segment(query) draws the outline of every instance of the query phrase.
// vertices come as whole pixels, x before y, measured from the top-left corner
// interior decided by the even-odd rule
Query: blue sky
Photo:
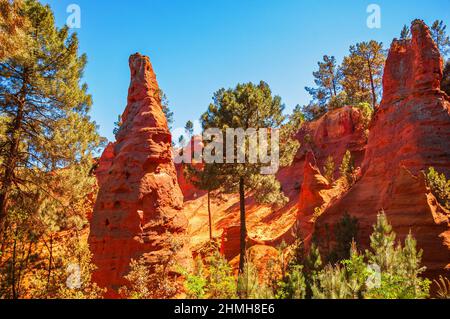
[[[69,14],[65,11],[69,5],[75,3],[81,8],[81,28],[76,30],[80,37],[81,52],[87,53],[89,62],[85,72],[85,80],[94,99],[92,116],[99,126],[101,135],[113,140],[113,124],[126,106],[126,98],[129,82],[128,56],[136,52],[150,56],[160,86],[168,96],[175,120],[174,128],[183,127],[187,120],[197,120],[206,109],[214,92],[223,87],[232,87],[241,82],[265,80],[270,85],[274,93],[281,96],[289,113],[296,104],[306,104],[310,100],[303,87],[312,85],[312,74],[323,54],[335,55],[339,62],[346,55],[351,44],[372,39],[383,42],[387,48],[394,37],[398,37],[403,24],[409,24],[414,18],[421,18],[428,23],[441,18],[446,24],[450,24],[450,0],[374,0],[370,1],[356,0],[339,1],[329,0],[131,0],[44,0],[52,6],[59,26],[65,24]],[[367,27],[367,6],[374,3],[381,7],[381,29],[371,29]]]

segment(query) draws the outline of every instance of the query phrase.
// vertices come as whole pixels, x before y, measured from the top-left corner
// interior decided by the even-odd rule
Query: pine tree
[[[336,243],[336,245],[331,252],[327,260],[331,263],[335,263],[350,257],[349,254],[351,252],[352,244],[357,238],[359,226],[358,225],[358,220],[354,217],[351,216],[346,212],[339,222],[335,226],[334,232]]]
[[[354,162],[351,153],[348,149],[344,155],[342,162],[340,166],[340,173],[341,177],[344,177],[348,187],[352,186],[354,182],[354,169],[355,171]]]
[[[2,170],[0,196],[0,221],[4,222],[13,201],[16,207],[25,198],[38,191],[43,195],[48,194],[53,172],[77,163],[86,163],[90,161],[92,152],[96,150],[100,143],[95,124],[90,119],[88,114],[92,100],[87,93],[87,85],[79,85],[87,59],[85,55],[78,56],[78,42],[76,34],[69,35],[68,27],[60,29],[55,27],[53,14],[48,6],[43,6],[38,1],[25,1],[22,12],[30,21],[28,49],[30,54],[22,58],[13,57],[0,63],[0,108],[1,116],[9,118],[6,130],[7,141],[1,145],[1,156],[4,169]],[[78,130],[78,125],[85,131]]]
[[[392,226],[390,225],[384,212],[382,211],[377,217],[377,221],[373,228],[373,232],[370,238],[370,246],[372,250],[372,253],[369,253],[369,263],[375,264],[379,266],[382,272],[391,272],[396,266],[397,256],[395,244],[396,235],[393,231]]]
[[[194,130],[194,126],[193,122],[189,120],[189,122],[188,120],[185,126],[185,131],[189,138],[189,139],[193,136]]]
[[[432,167],[430,167],[426,175],[426,181],[432,192],[436,197],[439,203],[445,208],[450,209],[450,178],[448,181],[444,173],[440,174]]]
[[[158,93],[161,106],[167,120],[168,125],[170,130],[172,129],[172,127],[174,120],[173,118],[174,114],[171,110],[169,101],[166,95],[163,91],[164,90],[159,89]]]
[[[410,28],[406,25],[404,25],[401,31],[400,38],[400,40],[404,40],[411,39],[411,33]]]
[[[450,38],[446,33],[446,27],[447,27],[443,22],[442,20],[438,20],[434,21],[431,27],[431,35],[443,57],[445,57],[449,54],[450,50]]]
[[[376,108],[381,91],[383,70],[386,57],[382,43],[371,40],[370,42],[362,42],[351,46],[349,56],[345,57],[342,64],[343,79],[341,83],[347,95],[349,103],[354,104],[362,102],[370,102],[374,110]]]
[[[281,167],[289,165],[292,161],[298,146],[291,138],[291,133],[283,127],[285,119],[283,112],[284,107],[281,103],[281,97],[273,96],[269,87],[265,82],[261,82],[257,85],[250,83],[237,85],[235,89],[222,89],[216,92],[213,99],[214,103],[210,105],[208,111],[202,115],[202,125],[204,130],[212,128],[221,130],[224,137],[227,128],[243,129],[245,131],[250,128],[257,130],[262,129],[280,129],[279,162]],[[261,168],[267,166],[259,161],[253,164],[248,161],[249,152],[247,147],[243,150],[238,150],[235,144],[234,153],[235,157],[238,152],[243,151],[246,160],[242,163],[227,163],[225,156],[222,162],[228,164],[214,163],[216,176],[226,193],[239,193],[240,199],[240,225],[241,229],[240,244],[240,274],[244,271],[247,232],[246,225],[245,196],[247,192],[253,191],[258,202],[264,204],[281,204],[287,201],[281,190],[281,186],[274,175],[261,175]]]
[[[313,97],[313,101],[319,105],[326,112],[328,104],[332,98],[337,96],[341,89],[340,82],[342,78],[342,74],[340,68],[337,64],[334,56],[325,55],[323,58],[323,61],[318,62],[319,70],[314,72],[313,71],[314,81],[317,87],[313,88],[306,87],[307,92]]]

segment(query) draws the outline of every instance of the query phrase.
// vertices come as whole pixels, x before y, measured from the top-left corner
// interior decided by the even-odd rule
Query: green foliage
[[[350,250],[350,257],[335,265],[329,264],[317,275],[312,287],[313,298],[340,299],[368,298],[373,299],[414,299],[427,298],[429,295],[430,281],[421,277],[425,269],[421,264],[422,252],[417,250],[416,243],[411,234],[405,239],[404,246],[395,245],[395,234],[384,213],[378,215],[371,239],[371,251],[366,251],[365,255],[360,254],[356,249],[356,245],[353,241]]]
[[[260,282],[258,271],[252,261],[247,257],[246,260],[243,271],[239,274],[237,288],[237,292],[240,299],[273,299],[274,297],[272,289],[265,284]]]
[[[374,111],[370,104],[366,102],[362,102],[355,105],[355,107],[361,111],[362,117],[362,123],[363,127],[366,131],[366,136],[368,136],[368,133],[369,125],[372,119],[374,112]]]
[[[328,257],[328,261],[331,263],[335,263],[350,257],[349,252],[350,254],[352,244],[357,238],[359,227],[357,218],[351,216],[346,212],[339,222],[335,225],[334,232],[336,242],[336,246],[333,248]]]
[[[250,128],[257,130],[270,128],[280,130],[279,155],[279,162],[281,167],[290,165],[298,147],[298,143],[293,140],[291,131],[284,124],[286,118],[283,114],[284,107],[279,96],[273,96],[268,84],[261,81],[258,85],[251,83],[239,84],[233,89],[222,89],[216,92],[213,99],[214,103],[209,106],[208,110],[201,117],[203,130],[220,128],[224,136],[227,128],[241,129],[246,130]],[[243,163],[228,163],[224,165],[219,163],[213,164],[216,178],[226,193],[240,193],[241,248],[240,255],[240,271],[243,271],[245,255],[245,240],[247,231],[245,224],[245,192],[252,191],[256,194],[264,191],[264,196],[258,195],[257,200],[261,200],[265,203],[276,201],[270,204],[279,205],[287,202],[287,197],[282,194],[279,182],[273,175],[261,175],[261,168],[268,166],[260,162],[254,164],[247,160]],[[250,155],[246,146],[244,151],[246,160]],[[237,146],[235,145],[233,154],[237,154]],[[249,144],[248,138],[246,138],[245,145]],[[205,146],[208,147],[208,141],[204,141]],[[227,163],[225,157],[222,162]]]
[[[447,27],[443,22],[442,20],[437,20],[435,21],[434,21],[430,29],[431,33],[431,35],[438,48],[440,52],[443,57],[446,57],[450,51],[450,38],[447,34],[446,31],[446,27]]]
[[[148,267],[144,258],[140,258],[139,260],[132,259],[129,266],[130,270],[124,278],[129,282],[129,286],[120,288],[119,293],[126,298],[131,299],[149,299],[151,296],[151,292],[149,287],[151,286],[151,276],[150,271]]]
[[[334,160],[332,156],[328,156],[326,160],[325,165],[323,169],[324,173],[324,176],[328,181],[331,185],[334,181],[334,177],[335,165]]]
[[[347,103],[351,105],[355,105],[362,102],[366,102],[371,104],[374,110],[381,94],[382,78],[386,55],[383,49],[383,44],[372,40],[373,41],[358,43],[350,47],[350,54],[344,58],[342,65],[343,78],[341,82],[344,91],[346,92],[348,99]]]
[[[287,127],[288,125],[290,129],[292,134],[293,134],[297,133],[301,126],[304,122],[305,120],[305,116],[302,111],[302,109],[300,105],[296,105],[292,113],[289,117]]]
[[[450,60],[447,60],[443,73],[443,77],[441,83],[441,88],[449,97],[450,95]]]
[[[96,267],[91,262],[92,255],[86,242],[75,236],[66,240],[59,250],[55,250],[52,255],[52,261],[51,268],[41,267],[36,267],[33,273],[29,275],[29,286],[27,291],[31,298],[38,299],[100,299],[107,290],[99,288],[95,283],[92,283],[91,279],[92,273]]]
[[[130,269],[128,273],[125,277],[129,284],[120,288],[119,292],[124,298],[139,299],[169,299],[174,298],[181,289],[181,285],[177,278],[177,269],[179,268],[175,260],[175,256],[182,247],[181,241],[166,231],[165,235],[168,240],[169,246],[168,253],[149,263],[144,256],[137,260],[131,260],[129,267]]]
[[[185,288],[188,298],[193,299],[200,299],[204,298],[205,294],[205,288],[207,285],[207,281],[204,274],[204,269],[203,262],[199,256],[195,261],[195,266],[193,274],[185,274]]]
[[[444,173],[440,174],[432,167],[430,167],[428,172],[426,176],[427,183],[430,188],[432,192],[436,197],[440,204],[445,208],[450,209],[450,180],[447,179]]]
[[[13,57],[19,57],[27,54],[27,43],[28,39],[27,34],[29,26],[29,22],[27,18],[20,14],[23,7],[23,0],[17,0],[13,1],[7,0],[0,0],[0,61]]]
[[[327,106],[331,99],[337,96],[341,88],[340,85],[340,81],[342,77],[341,69],[337,64],[336,60],[334,56],[329,56],[325,55],[323,58],[323,61],[318,62],[319,70],[314,72],[313,71],[314,81],[317,87],[313,88],[306,87],[307,92],[311,95],[313,99],[313,103],[318,105],[318,106],[322,111],[320,112],[327,112]]]
[[[374,231],[370,238],[371,240],[371,251],[366,253],[369,263],[378,266],[380,270],[380,281],[379,285],[371,288],[366,294],[366,298],[385,299],[419,299],[428,297],[431,282],[427,279],[420,278],[420,275],[425,271],[425,267],[420,266],[421,263],[422,251],[417,251],[416,242],[410,233],[405,240],[403,248],[400,244],[395,245],[395,234],[384,213],[382,211],[378,216]]]
[[[288,271],[283,281],[279,282],[279,290],[276,296],[277,299],[306,299],[306,284],[305,277],[303,273],[303,266],[299,265],[293,265]]]
[[[118,119],[114,124],[113,134],[117,137],[118,134],[123,124],[122,120],[122,116],[120,115],[118,115]]]
[[[400,38],[400,40],[404,40],[411,39],[411,37],[412,37],[410,28],[406,25],[404,25],[401,31]]]
[[[193,122],[189,120],[185,125],[185,131],[186,133],[189,137],[190,139],[193,135],[194,131],[194,126]]]
[[[347,187],[351,187],[354,184],[355,180],[354,174],[355,172],[354,161],[352,157],[351,152],[347,150],[345,154],[344,155],[342,162],[340,166],[340,174],[345,180],[347,184]]]
[[[233,299],[237,298],[236,292],[237,288],[236,281],[231,267],[221,254],[215,249],[210,256],[205,259],[205,264],[200,257],[197,258],[194,273],[182,272],[186,279],[185,284],[185,289],[188,297],[196,299]]]
[[[173,117],[174,113],[172,112],[170,108],[170,104],[168,99],[165,93],[160,89],[158,92],[159,98],[163,112],[165,115],[168,125],[168,126],[171,131],[174,120]]]
[[[343,107],[347,105],[348,97],[346,92],[345,91],[341,91],[343,92],[340,92],[336,95],[331,97],[329,102],[328,105],[328,110],[334,110]]]

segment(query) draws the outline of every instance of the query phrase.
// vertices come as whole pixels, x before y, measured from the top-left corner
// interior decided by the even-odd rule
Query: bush
[[[332,156],[328,156],[323,169],[324,171],[324,176],[328,181],[331,185],[334,181],[334,175],[335,165],[334,160]]]
[[[350,187],[354,184],[355,180],[354,174],[355,172],[354,161],[350,152],[348,149],[344,155],[340,168],[340,173],[342,178],[343,177],[347,183],[347,187]]]
[[[433,193],[440,204],[445,208],[450,209],[450,180],[447,180],[444,174],[440,174],[432,167],[430,167],[428,172],[426,176],[427,183]]]
[[[346,212],[339,222],[335,225],[334,234],[336,242],[336,246],[332,250],[327,258],[330,263],[335,263],[342,260],[350,258],[350,252],[352,243],[357,239],[359,227],[357,218],[351,216]]]

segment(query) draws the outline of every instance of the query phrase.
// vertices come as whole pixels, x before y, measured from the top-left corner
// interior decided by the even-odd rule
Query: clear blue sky
[[[296,104],[306,104],[309,98],[303,87],[313,85],[311,73],[316,69],[316,63],[324,54],[335,55],[339,61],[346,55],[351,44],[372,39],[381,41],[388,47],[393,38],[398,36],[403,25],[408,24],[415,18],[420,18],[429,23],[436,19],[442,19],[446,24],[450,24],[450,0],[350,0],[344,1],[324,0],[140,0],[45,0],[54,10],[58,25],[62,26],[69,15],[66,11],[68,5],[74,3],[81,7],[81,29],[75,30],[79,35],[82,52],[87,53],[89,62],[85,72],[85,80],[94,99],[92,117],[100,127],[100,133],[109,139],[113,139],[113,124],[126,105],[126,98],[129,82],[128,56],[137,51],[150,57],[160,85],[167,95],[175,118],[174,128],[183,126],[187,120],[196,120],[206,109],[214,92],[222,87],[231,87],[240,82],[265,80],[270,85],[274,93],[281,96],[289,113]],[[370,3],[378,4],[381,9],[381,29],[369,29],[365,23],[369,14],[365,11]]]

